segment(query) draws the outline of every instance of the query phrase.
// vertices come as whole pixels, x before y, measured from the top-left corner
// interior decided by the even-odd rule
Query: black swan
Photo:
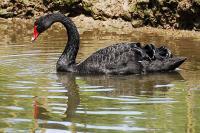
[[[151,44],[146,44],[148,45],[143,46],[139,43],[132,42],[128,43],[121,43],[115,44],[99,50],[80,63],[76,63],[76,58],[79,48],[79,43],[80,39],[79,37],[79,33],[75,25],[71,19],[60,13],[54,13],[43,16],[36,20],[34,24],[34,35],[32,41],[36,40],[40,33],[48,29],[53,23],[58,22],[62,23],[66,29],[68,37],[68,41],[64,50],[57,62],[56,68],[58,72],[70,72],[84,74],[140,74],[152,72],[162,72],[171,71],[180,66],[186,59],[185,57],[175,57],[171,54],[170,50],[163,46],[158,48]]]

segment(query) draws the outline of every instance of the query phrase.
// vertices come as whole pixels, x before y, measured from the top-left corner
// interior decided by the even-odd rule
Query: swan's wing
[[[166,48],[165,47],[161,48],[154,48],[154,46],[148,45],[144,46],[146,47],[141,47],[140,44],[136,43],[120,43],[122,44],[118,44],[107,47],[99,50],[93,54],[84,61],[80,63],[76,66],[77,71],[81,73],[101,73],[122,74],[133,74],[151,72],[168,71],[173,70],[182,64],[186,59],[187,58],[177,58],[172,56],[170,51]]]
[[[122,73],[120,74],[127,73],[137,73],[141,72],[141,66],[140,59],[142,59],[142,55],[140,51],[141,50],[140,45],[141,44],[135,43],[120,43],[122,44],[117,44],[101,49],[94,53],[89,57],[85,60],[77,65],[77,69],[83,73],[93,73],[97,72],[102,73]]]

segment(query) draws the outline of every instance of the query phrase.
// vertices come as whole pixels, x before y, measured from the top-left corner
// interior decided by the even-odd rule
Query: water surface
[[[114,43],[130,41],[148,43],[156,43],[158,46],[164,44],[170,48],[176,55],[189,58],[175,73],[166,73],[158,74],[138,75],[118,76],[104,75],[100,76],[90,75],[85,76],[70,74],[57,74],[55,70],[55,64],[65,45],[66,40],[65,33],[63,29],[56,28],[48,30],[46,33],[42,34],[34,44],[30,42],[32,31],[32,25],[0,20],[0,132],[50,132],[54,133],[61,132],[124,132],[156,132],[161,133],[165,132],[172,133],[198,133],[200,130],[200,83],[200,46],[199,48],[200,38],[181,38],[161,36],[154,34],[148,34],[141,32],[135,32],[131,34],[109,33],[97,30],[89,31],[85,31],[80,28],[81,34],[81,47],[77,59],[79,61],[85,58],[98,49],[108,46]]]

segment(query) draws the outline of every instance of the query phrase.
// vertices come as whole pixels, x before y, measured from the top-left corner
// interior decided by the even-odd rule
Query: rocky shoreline
[[[129,30],[133,28],[143,27],[147,26],[165,29],[183,29],[196,31],[200,30],[200,0],[194,0],[193,1],[187,0],[180,0],[182,1],[174,0],[107,0],[105,1],[99,0],[40,0],[3,0],[0,4],[0,17],[8,19],[8,18],[12,18],[33,19],[44,14],[52,12],[57,11],[64,13],[71,17],[76,21],[83,24],[88,24],[89,27],[91,27],[90,23],[96,22],[98,24],[96,26],[105,27],[109,26],[113,27],[117,27],[117,29],[124,29],[124,31]],[[91,28],[95,28],[94,24]],[[87,23],[83,23],[86,21]]]

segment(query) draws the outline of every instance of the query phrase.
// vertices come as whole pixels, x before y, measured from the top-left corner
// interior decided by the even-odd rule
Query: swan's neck
[[[79,34],[77,29],[75,25],[72,21],[72,20],[65,16],[61,14],[59,15],[58,15],[54,18],[54,22],[61,22],[64,26],[66,28],[68,37],[68,41],[64,50],[57,63],[57,70],[64,71],[76,63],[76,58],[79,48]]]

